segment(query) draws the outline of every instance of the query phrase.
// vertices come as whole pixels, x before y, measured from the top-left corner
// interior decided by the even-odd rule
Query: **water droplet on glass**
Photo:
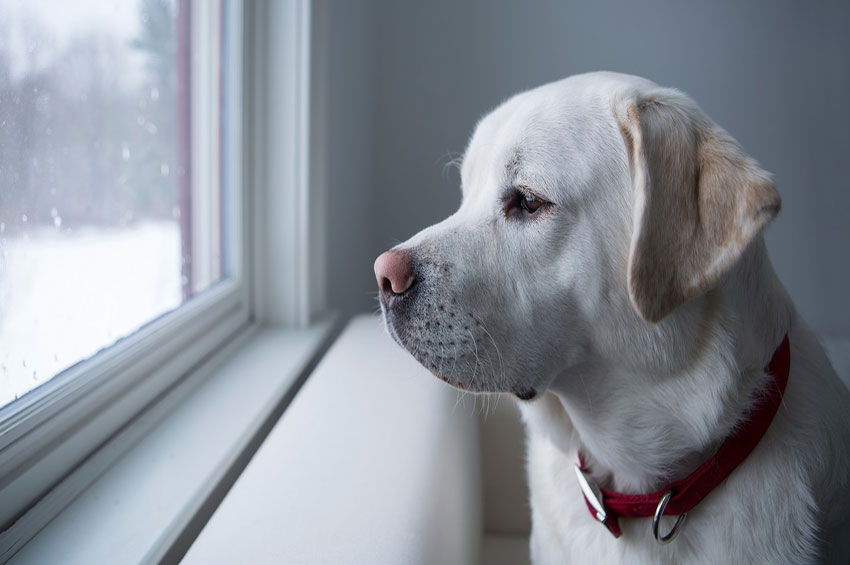
[[[22,365],[25,369],[27,366],[26,360],[22,360]]]
[[[146,127],[147,131],[152,135],[154,135],[157,133],[158,129],[153,123],[148,123]]]
[[[153,87],[150,92],[150,96],[152,100],[158,100],[160,94],[158,88],[154,87]]]
[[[62,218],[59,216],[55,216],[53,219],[54,226],[58,229],[60,229],[62,224]]]
[[[33,380],[37,380],[37,372],[35,371],[33,371],[33,375],[32,376]]]
[[[23,214],[22,217],[22,221],[23,223],[27,223],[28,219],[28,216],[25,214]]]
[[[168,164],[166,163],[162,163],[160,169],[162,176],[168,176],[170,169]]]
[[[122,157],[125,161],[129,160],[130,156],[130,151],[129,146],[125,143],[123,144],[122,145]]]
[[[175,219],[179,219],[181,215],[179,206],[174,206],[172,209],[172,217]]]

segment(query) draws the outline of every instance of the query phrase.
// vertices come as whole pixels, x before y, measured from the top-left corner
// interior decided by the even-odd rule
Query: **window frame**
[[[323,308],[322,298],[310,283],[316,271],[311,265],[322,265],[322,253],[308,252],[308,235],[318,220],[318,211],[309,208],[309,156],[310,0],[260,1],[222,0],[222,12],[229,19],[225,58],[228,95],[226,117],[227,147],[222,153],[228,178],[221,181],[232,190],[228,200],[232,208],[227,235],[235,278],[226,279],[87,360],[82,361],[0,411],[0,532],[4,531],[101,446],[133,422],[218,351],[258,325],[267,323],[285,327],[305,327]],[[94,473],[74,489],[79,492],[98,476]],[[204,91],[192,88],[192,104]],[[46,512],[54,514],[63,509],[57,504]],[[192,21],[198,8],[202,2],[193,2]]]

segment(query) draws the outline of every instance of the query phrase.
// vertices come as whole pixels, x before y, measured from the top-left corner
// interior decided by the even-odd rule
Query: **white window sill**
[[[389,338],[378,319],[369,315],[355,318],[331,347],[186,554],[183,563],[397,563],[401,564],[478,563],[482,546],[482,497],[478,422],[471,397],[463,397],[433,377]]]
[[[333,321],[326,321],[304,331],[255,329],[220,352],[211,371],[207,366],[190,376],[106,444],[10,528],[0,535],[0,562],[25,563],[133,563],[159,561],[182,545],[181,555],[203,525],[295,393],[334,332]],[[89,482],[99,473],[95,481],[69,504],[69,500],[78,489],[73,483]],[[46,514],[58,506],[67,506],[41,530]]]

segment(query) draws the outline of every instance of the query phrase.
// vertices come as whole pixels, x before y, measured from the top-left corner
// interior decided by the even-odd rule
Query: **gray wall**
[[[376,0],[332,3],[330,13],[338,31],[329,54],[331,74],[329,135],[336,149],[330,163],[329,303],[348,312],[375,308],[371,263],[375,254],[456,210],[459,199],[457,171],[443,167],[449,158],[461,153],[478,118],[514,92],[580,72],[603,69],[637,74],[688,93],[775,176],[785,208],[766,234],[774,264],[803,314],[820,333],[850,333],[850,252],[850,175],[844,161],[850,156],[850,16],[849,2],[749,1],[682,2],[654,0],[647,2],[613,1]]]
[[[375,1],[314,0],[312,6],[313,14],[311,118],[313,122],[311,134],[314,138],[311,174],[313,185],[320,185],[325,207],[324,222],[328,228],[321,243],[326,248],[325,289],[329,306],[345,314],[376,309],[377,305],[372,263],[378,252],[375,243],[379,237],[375,227],[374,179],[373,175],[376,164],[373,148],[374,126],[377,110],[377,44],[374,37],[377,27]]]

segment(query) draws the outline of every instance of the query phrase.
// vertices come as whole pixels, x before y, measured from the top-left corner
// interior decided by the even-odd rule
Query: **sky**
[[[138,35],[140,25],[139,0],[0,0],[0,52],[6,52],[10,57],[11,73],[13,80],[32,70],[32,66],[39,67],[48,65],[51,60],[67,48],[68,43],[77,36],[93,34],[117,38],[124,44]],[[38,30],[41,42],[37,44],[26,33],[36,25]],[[141,67],[141,61],[132,60],[130,64]],[[130,59],[139,59],[130,53]]]

